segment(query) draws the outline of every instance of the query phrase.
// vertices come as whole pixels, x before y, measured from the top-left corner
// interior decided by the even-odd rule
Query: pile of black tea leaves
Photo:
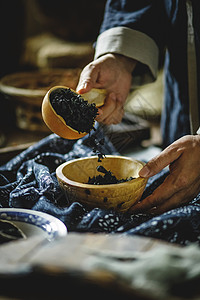
[[[89,137],[87,140],[88,146],[92,148],[93,152],[98,156],[99,163],[105,156],[101,149],[104,144],[104,139],[98,140],[94,135],[90,135],[91,130],[95,130],[94,123],[95,123],[95,119],[98,113],[98,109],[94,103],[90,104],[80,95],[74,92],[69,88],[58,88],[51,92],[50,97],[50,102],[52,106],[56,113],[62,117],[67,125],[76,130],[80,133],[85,132],[89,133]]]
[[[50,102],[55,112],[63,118],[66,124],[72,128],[80,133],[84,132],[89,133],[94,127],[94,121],[98,113],[98,110],[95,103],[90,104],[80,95],[74,92],[69,88],[58,88],[50,93]]]
[[[104,174],[105,175],[101,175],[93,176],[91,179],[89,176],[88,184],[99,185],[113,184],[117,184],[129,181],[135,179],[134,177],[130,177],[125,179],[117,179],[116,176],[115,177],[109,169],[109,171],[107,170],[102,166],[97,166],[97,171]]]

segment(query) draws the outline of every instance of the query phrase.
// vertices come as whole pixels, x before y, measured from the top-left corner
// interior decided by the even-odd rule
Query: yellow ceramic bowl
[[[118,211],[124,212],[130,209],[133,205],[139,201],[145,188],[147,181],[147,179],[139,177],[138,173],[145,163],[126,157],[108,155],[100,162],[98,162],[98,157],[96,156],[77,159],[64,163],[57,168],[56,172],[57,178],[59,183],[66,193],[66,198],[72,202],[77,201],[93,207],[98,207],[107,209],[112,208]],[[87,184],[89,178],[101,174],[95,169],[100,165],[101,165],[112,172],[118,179],[125,179],[129,177],[134,177],[135,179],[123,183],[103,185],[97,185]]]

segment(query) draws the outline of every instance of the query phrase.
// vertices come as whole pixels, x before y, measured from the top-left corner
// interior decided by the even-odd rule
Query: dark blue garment
[[[92,209],[78,202],[68,203],[69,198],[64,194],[59,185],[55,175],[56,168],[62,163],[71,159],[81,157],[90,156],[94,154],[88,143],[88,136],[76,141],[68,141],[53,134],[26,150],[6,164],[0,167],[0,207],[10,207],[31,209],[48,213],[62,220],[66,225],[69,232],[91,232],[96,233],[100,232],[109,233],[132,234],[158,238],[171,242],[185,245],[191,242],[195,242],[200,243],[200,204],[197,203],[200,199],[200,194],[191,202],[183,207],[172,210],[157,217],[145,214],[141,214],[119,213],[112,210],[105,210],[97,207]],[[168,174],[166,170],[149,179],[147,186],[143,195],[144,198],[151,194],[156,187],[161,184]],[[102,149],[105,154],[118,154],[106,137],[105,144]],[[94,133],[99,140],[105,136],[100,128]]]
[[[190,134],[189,112],[188,95],[187,56],[187,20],[186,1],[182,0],[108,0],[106,6],[104,19],[100,31],[101,33],[108,29],[119,26],[123,26],[143,32],[154,40],[158,47],[162,56],[165,49],[167,49],[165,59],[165,99],[162,117],[162,121],[163,145],[164,147],[170,144],[175,140],[186,134]],[[200,1],[192,0],[194,20],[195,41],[197,56],[197,66],[198,78],[200,78]],[[200,100],[200,91],[199,98]]]

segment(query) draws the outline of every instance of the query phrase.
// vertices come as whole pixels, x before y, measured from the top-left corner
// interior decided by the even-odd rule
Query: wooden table
[[[51,242],[43,237],[38,236],[25,240],[5,244],[0,247],[0,280],[1,284],[0,295],[9,297],[5,299],[36,299],[80,299],[81,296],[85,299],[108,299],[116,297],[119,299],[130,299],[147,300],[158,299],[155,295],[149,294],[131,287],[115,275],[109,272],[89,267],[87,263],[88,259],[96,255],[105,256],[115,255],[120,258],[122,254],[127,257],[136,255],[159,247],[179,247],[161,241],[149,238],[134,236],[123,236],[116,234],[111,235],[101,234],[86,234],[70,233],[64,238]],[[165,298],[169,300],[175,300],[180,298]]]

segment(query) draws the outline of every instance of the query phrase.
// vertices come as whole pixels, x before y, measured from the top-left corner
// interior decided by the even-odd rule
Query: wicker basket
[[[0,92],[10,99],[15,105],[16,119],[16,125],[21,129],[33,131],[41,131],[48,132],[49,130],[43,121],[41,113],[41,106],[43,98],[47,91],[52,87],[56,85],[61,85],[70,87],[74,89],[76,88],[81,70],[79,69],[52,69],[54,70],[49,70],[29,72],[25,72],[8,75],[2,78],[0,82]]]

